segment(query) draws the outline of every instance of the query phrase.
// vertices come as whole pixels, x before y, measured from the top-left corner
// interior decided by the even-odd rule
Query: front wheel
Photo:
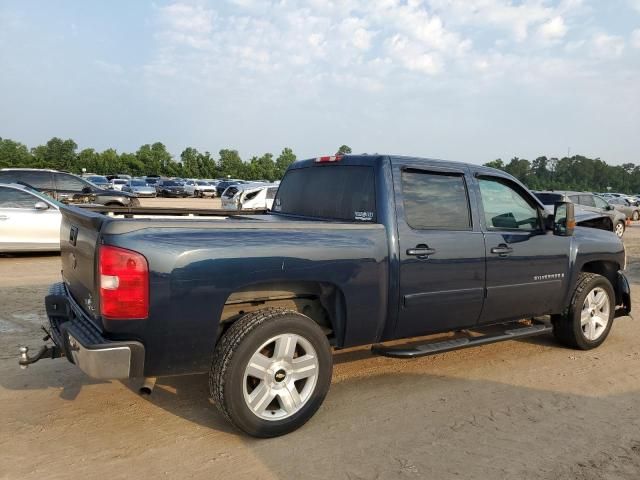
[[[615,293],[608,279],[598,274],[582,272],[579,277],[570,306],[564,314],[551,316],[554,328],[553,332],[557,340],[570,347],[583,350],[587,350],[600,346],[606,339],[612,326],[615,310]]]
[[[330,387],[332,371],[332,354],[327,338],[319,326],[311,319],[294,311],[282,309],[265,309],[245,315],[234,323],[223,336],[215,350],[209,377],[210,394],[224,415],[239,429],[250,435],[258,437],[273,437],[288,433],[300,427],[312,417],[321,405]]]
[[[634,210],[632,214],[632,220],[634,221],[638,221],[640,218],[640,212],[636,210]]]
[[[625,230],[625,223],[622,221],[618,221],[615,226],[614,233],[620,238],[622,238],[624,234]]]

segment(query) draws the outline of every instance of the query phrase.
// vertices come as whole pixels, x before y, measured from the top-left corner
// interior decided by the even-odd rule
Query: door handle
[[[427,258],[428,256],[436,253],[436,249],[430,248],[426,245],[420,244],[414,248],[406,250],[406,254],[412,256],[416,256],[419,258]]]
[[[491,253],[495,254],[499,254],[501,256],[505,256],[513,252],[513,248],[510,247],[505,244],[501,244],[496,247],[491,248]]]

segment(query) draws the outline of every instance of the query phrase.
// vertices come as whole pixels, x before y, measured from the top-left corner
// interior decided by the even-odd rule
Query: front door
[[[529,192],[518,184],[506,178],[481,175],[477,179],[481,200],[480,204],[483,215],[483,228],[485,232],[487,261],[486,276],[486,297],[480,323],[493,323],[531,317],[559,311],[563,302],[569,276],[569,254],[571,237],[556,236],[543,228],[541,210]]]
[[[464,170],[427,169],[416,166],[416,168],[394,168],[394,185],[395,189],[400,257],[400,304],[397,328],[394,337],[399,338],[451,330],[476,324],[482,308],[485,282],[485,251],[483,235],[471,212],[467,182]]]

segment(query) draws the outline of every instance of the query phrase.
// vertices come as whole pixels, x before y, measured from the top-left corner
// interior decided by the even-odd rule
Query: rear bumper
[[[70,295],[64,283],[56,283],[50,287],[49,295],[45,299],[45,305],[51,328],[51,336],[55,344],[62,350],[69,361],[77,366],[88,375],[97,379],[113,379],[136,378],[144,376],[144,367],[145,349],[142,343],[135,341],[112,341],[104,337],[101,332],[83,312]]]

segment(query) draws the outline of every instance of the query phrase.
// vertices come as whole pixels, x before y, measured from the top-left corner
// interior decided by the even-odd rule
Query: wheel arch
[[[219,336],[223,334],[236,320],[248,313],[271,307],[281,307],[291,309],[307,316],[323,328],[332,345],[341,346],[344,342],[345,335],[346,315],[345,298],[341,289],[336,285],[331,283],[306,281],[302,282],[286,282],[274,281],[249,285],[231,292],[227,298],[221,311],[219,319]]]

